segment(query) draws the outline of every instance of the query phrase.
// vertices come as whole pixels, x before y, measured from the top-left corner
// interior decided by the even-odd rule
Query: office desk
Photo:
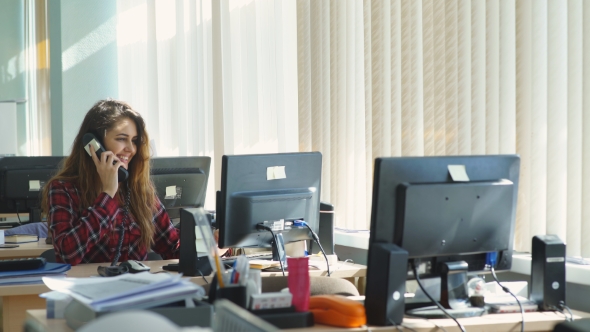
[[[24,323],[27,309],[43,309],[46,307],[45,300],[39,297],[39,294],[50,291],[44,284],[34,284],[32,285],[0,286],[0,296],[3,302],[2,316],[3,320],[2,325],[5,332],[22,330],[22,324]],[[365,279],[366,273],[366,266],[346,263],[339,263],[338,266],[331,266],[332,276],[337,278],[356,279]],[[68,277],[82,277],[97,276],[97,266],[105,266],[109,263],[95,263],[91,264],[83,264],[73,267],[67,274]],[[162,266],[172,263],[178,263],[178,260],[164,260],[162,261],[147,261],[144,263],[151,268],[151,272],[155,272],[162,271]],[[196,284],[202,285],[206,283],[202,276],[190,277],[190,281]],[[327,270],[310,270],[310,276],[322,276],[327,274]],[[281,276],[282,272],[262,272],[260,276],[265,277]],[[211,281],[210,276],[206,280]],[[358,284],[364,284],[363,280]]]
[[[16,248],[0,248],[0,259],[21,258],[39,257],[42,253],[49,249],[53,249],[53,245],[45,243],[45,238],[41,238],[36,242],[22,243]]]
[[[419,319],[405,318],[403,324],[405,328],[401,327],[398,329],[392,326],[384,327],[356,328],[349,329],[320,325],[316,325],[310,328],[294,329],[284,330],[290,332],[345,332],[360,331],[389,332],[404,331],[431,332],[440,330],[434,324],[442,327],[449,332],[459,332],[459,329],[451,319],[438,319],[430,321]],[[468,332],[516,332],[520,331],[520,324],[521,318],[520,313],[516,314],[493,314],[480,317],[460,319],[459,320]],[[544,331],[551,332],[556,324],[565,320],[563,315],[550,312],[525,313],[525,331],[532,331],[539,332]],[[27,318],[37,323],[48,332],[71,332],[64,319],[46,319],[46,310],[27,310]],[[574,311],[574,315],[581,317],[588,317],[588,314]]]

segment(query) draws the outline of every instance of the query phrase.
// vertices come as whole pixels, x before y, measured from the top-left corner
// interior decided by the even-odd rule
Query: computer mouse
[[[128,268],[130,274],[131,273],[138,273],[143,272],[150,271],[150,267],[139,261],[133,260],[129,260],[119,264],[119,266],[124,266]]]

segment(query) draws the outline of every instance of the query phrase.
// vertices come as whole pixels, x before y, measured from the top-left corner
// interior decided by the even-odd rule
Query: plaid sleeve
[[[82,262],[85,255],[92,253],[100,239],[112,230],[113,221],[118,211],[118,202],[105,193],[99,195],[93,205],[79,212],[80,199],[77,190],[71,183],[60,181],[54,181],[49,184],[49,207],[48,220],[52,234],[56,257],[66,263],[76,265]]]
[[[157,197],[156,198],[156,211],[153,216],[153,221],[155,228],[154,239],[154,243],[152,247],[153,251],[161,255],[163,259],[174,259],[179,257],[179,250],[180,244],[178,232],[172,223],[165,209]]]

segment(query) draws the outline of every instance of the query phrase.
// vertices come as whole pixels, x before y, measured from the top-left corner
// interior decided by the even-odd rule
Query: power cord
[[[491,269],[492,276],[496,283],[501,287],[503,291],[509,294],[514,297],[518,304],[520,308],[521,314],[521,332],[525,331],[524,330],[525,320],[524,313],[524,309],[521,303],[515,294],[511,292],[509,288],[506,287],[501,284],[497,277],[494,269],[493,266],[490,266],[490,271]]]
[[[416,265],[414,261],[415,260],[411,260],[411,265],[414,276],[421,290],[445,315],[453,320],[457,325],[462,332],[466,332],[465,328],[459,323],[457,319],[453,316],[437,301],[433,299],[431,295],[427,292],[422,283],[417,272]]]
[[[327,266],[327,276],[330,277],[331,275],[329,263],[327,256],[321,244],[320,243],[319,238],[317,235],[310,227],[305,221],[295,221],[294,225],[302,225],[306,226],[311,233],[314,240],[318,245],[325,259]]]
[[[572,312],[569,307],[565,305],[565,302],[561,301],[559,303],[559,308],[565,308],[568,312],[570,316],[570,321],[574,321],[574,317]]]
[[[567,307],[563,301],[560,301],[558,305],[558,307],[553,306],[551,307],[554,311],[559,312],[565,316],[566,321],[574,321],[573,314],[570,309],[571,308]],[[565,314],[564,309],[568,310],[569,316]]]
[[[494,268],[496,264],[497,258],[497,252],[488,252],[486,255],[486,266],[489,266],[493,278],[497,284],[501,287],[503,291],[509,294],[514,297],[518,304],[521,312],[521,332],[523,332],[525,323],[524,313],[524,309],[521,303],[515,294],[510,291],[510,289],[502,285],[496,275]]]
[[[271,228],[262,224],[257,224],[256,228],[261,230],[265,230],[271,233],[272,237],[275,242],[275,244],[278,244],[277,238]],[[284,267],[282,263],[282,261],[279,257],[279,261],[281,269],[283,276],[285,276],[285,272]],[[278,252],[278,249],[277,250]]]

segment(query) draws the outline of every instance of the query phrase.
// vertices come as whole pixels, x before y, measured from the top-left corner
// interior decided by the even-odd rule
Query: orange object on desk
[[[339,295],[320,295],[310,297],[309,306],[309,311],[313,313],[314,317],[314,322],[327,325],[342,327],[359,327],[366,324],[366,316],[364,306],[358,302]]]

